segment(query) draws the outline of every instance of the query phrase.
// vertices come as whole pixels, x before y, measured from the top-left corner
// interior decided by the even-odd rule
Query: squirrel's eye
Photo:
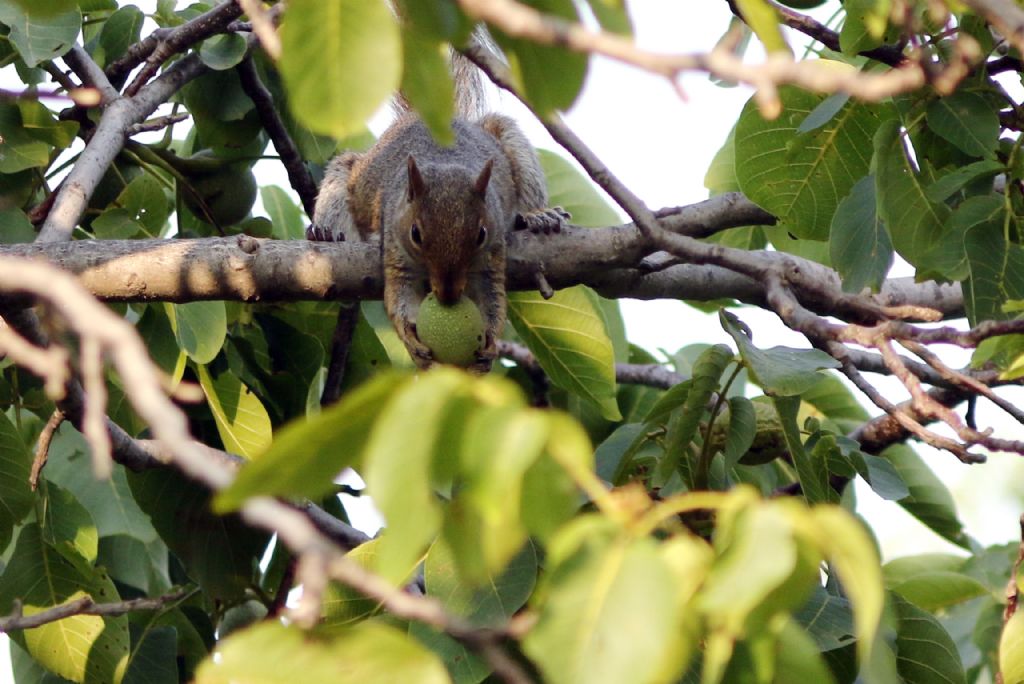
[[[484,244],[487,234],[487,229],[483,226],[481,226],[478,234],[476,243],[478,247]]]
[[[413,224],[411,228],[411,238],[414,244],[418,245],[422,245],[422,237],[419,228],[417,224]]]

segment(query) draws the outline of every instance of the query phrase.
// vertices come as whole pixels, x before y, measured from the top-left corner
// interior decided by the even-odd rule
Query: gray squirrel
[[[421,301],[432,291],[443,305],[455,304],[464,294],[476,304],[484,320],[485,338],[471,369],[482,374],[490,370],[506,315],[506,237],[511,231],[522,229],[545,233],[558,232],[570,215],[559,207],[549,208],[545,179],[533,147],[512,117],[494,113],[481,114],[482,86],[478,70],[465,57],[453,52],[452,65],[456,95],[456,116],[452,123],[454,142],[450,147],[440,146],[422,121],[399,96],[397,119],[370,149],[362,153],[346,152],[334,158],[326,168],[307,237],[312,240],[331,241],[381,239],[385,309],[416,365],[424,369],[433,363],[432,352],[417,337],[416,320]]]

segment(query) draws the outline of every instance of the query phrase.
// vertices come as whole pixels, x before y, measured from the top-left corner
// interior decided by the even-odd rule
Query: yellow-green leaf
[[[262,403],[240,379],[228,370],[213,379],[205,366],[199,365],[197,369],[201,385],[215,420],[218,432],[225,447],[229,452],[251,459],[266,449],[272,441],[272,425],[268,414]]]
[[[621,419],[616,400],[616,387],[613,344],[609,336],[596,298],[581,287],[559,290],[551,299],[546,300],[537,293],[529,292],[510,293],[508,300],[509,318],[519,335],[535,355],[541,366],[556,386],[594,402],[608,421]]]

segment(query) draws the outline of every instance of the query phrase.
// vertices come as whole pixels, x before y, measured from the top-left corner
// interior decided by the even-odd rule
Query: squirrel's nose
[[[432,283],[432,288],[437,298],[442,305],[449,306],[456,304],[461,298],[463,291],[463,285],[453,274],[448,273],[441,276],[438,282]]]

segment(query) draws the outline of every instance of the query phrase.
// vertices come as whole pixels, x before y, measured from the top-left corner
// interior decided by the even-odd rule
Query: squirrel
[[[475,67],[465,57],[453,52],[452,65],[456,91],[456,116],[452,122],[455,142],[448,148],[439,145],[423,122],[399,96],[397,119],[367,152],[345,152],[334,158],[326,168],[307,239],[329,241],[380,239],[383,265],[385,308],[398,334],[418,367],[427,369],[433,362],[431,350],[417,337],[416,320],[421,301],[432,291],[443,306],[455,304],[464,294],[476,304],[484,319],[485,339],[470,370],[483,374],[490,370],[506,315],[506,236],[513,230],[556,233],[570,216],[561,207],[549,208],[545,178],[535,151],[514,119],[494,112],[475,117],[482,87]]]

